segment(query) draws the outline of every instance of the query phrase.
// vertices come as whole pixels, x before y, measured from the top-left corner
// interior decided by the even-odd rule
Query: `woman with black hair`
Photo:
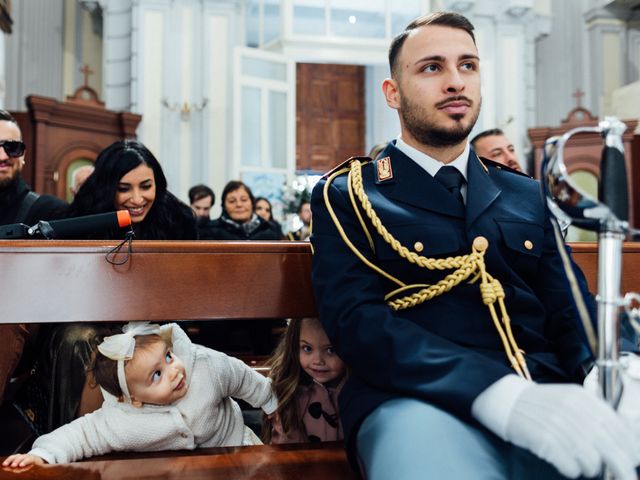
[[[272,223],[276,227],[279,234],[281,238],[284,238],[284,234],[282,233],[282,229],[281,224],[274,219],[273,214],[273,208],[271,202],[265,197],[257,197],[255,200],[255,213],[262,218],[267,221]]]
[[[127,210],[131,217],[135,239],[150,240],[197,240],[196,218],[191,208],[180,201],[167,190],[167,180],[158,161],[143,144],[135,140],[120,140],[101,151],[95,163],[95,169],[78,191],[67,216],[74,217],[110,212],[117,210]],[[34,381],[45,395],[47,405],[20,405],[23,412],[31,411],[37,418],[31,418],[32,425],[38,434],[46,433],[84,414],[99,408],[102,403],[102,396],[88,370],[98,342],[102,336],[111,334],[116,325],[108,324],[71,323],[50,326],[39,336],[42,342],[36,377]],[[123,238],[128,230],[115,228],[108,231],[95,231],[83,238],[110,240]],[[24,398],[27,403],[32,399]]]
[[[167,180],[157,159],[143,144],[135,140],[122,140],[114,143],[102,151],[97,158],[94,171],[79,190],[70,208],[70,217],[102,213],[125,209],[129,211],[136,239],[155,240],[197,240],[196,219],[192,210],[167,190]],[[114,239],[123,238],[126,230],[115,229],[107,232],[93,232],[89,237],[96,239]]]
[[[255,199],[249,187],[241,181],[234,180],[227,183],[222,193],[222,215],[217,219],[209,222],[200,227],[199,236],[201,240],[282,240],[282,232],[274,222],[266,221],[255,213]]]

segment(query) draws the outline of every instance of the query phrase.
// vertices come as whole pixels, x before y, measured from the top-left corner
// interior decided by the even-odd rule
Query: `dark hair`
[[[285,435],[291,431],[305,431],[304,423],[299,413],[295,395],[301,385],[309,385],[314,381],[303,369],[300,363],[300,335],[303,322],[316,322],[322,326],[318,318],[299,318],[290,320],[285,332],[267,365],[270,367],[269,377],[272,381],[272,388],[278,399],[278,405],[277,409]],[[271,421],[265,416],[262,427],[261,438],[264,443],[270,443],[272,434]],[[349,375],[349,369],[346,364],[342,379]]]
[[[146,217],[136,228],[136,238],[156,240],[171,239],[197,239],[195,215],[191,208],[179,200],[167,190],[167,181],[159,162],[140,141],[129,139],[115,142],[100,152],[96,160],[94,172],[80,188],[70,208],[70,217],[110,212],[114,210],[114,201],[121,178],[129,172],[141,165],[145,165],[153,170],[156,188],[156,196],[152,206]],[[120,238],[124,235],[124,228],[105,233],[97,231],[91,238],[103,239]]]
[[[215,195],[212,189],[207,186],[203,184],[199,184],[190,188],[188,192],[189,199],[191,204],[203,198],[210,196],[212,200],[211,206],[213,206],[215,202]]]
[[[285,332],[268,363],[270,370],[269,376],[272,381],[272,388],[278,399],[278,411],[284,432],[286,433],[292,430],[303,430],[302,420],[297,413],[297,406],[295,400],[295,394],[300,384],[309,384],[313,380],[301,367],[299,358],[300,340],[300,335],[303,319],[290,319]],[[264,443],[269,443],[271,439],[271,423],[265,418],[263,425],[261,437]]]
[[[482,132],[476,135],[470,142],[473,147],[475,147],[477,141],[485,137],[492,136],[504,136],[504,132],[502,130],[498,128],[493,128],[495,129],[489,129]]]
[[[254,207],[254,211],[257,204],[260,201],[264,201],[268,203],[270,211],[269,220],[272,221],[274,220],[273,215],[273,208],[271,202],[265,197],[257,197],[255,198]]]
[[[303,198],[300,202],[298,206],[297,212],[298,214],[301,212],[302,208],[305,204],[311,204],[310,199],[306,198]]]
[[[11,122],[17,125],[17,122],[15,118],[7,111],[3,109],[0,109],[0,121],[6,121]]]
[[[118,380],[117,371],[117,361],[109,358],[101,354],[99,350],[96,350],[96,354],[91,368],[96,384],[111,394],[118,398],[124,396]],[[134,356],[136,350],[146,348],[158,342],[162,342],[171,348],[171,343],[169,338],[165,338],[159,335],[154,334],[150,335],[141,335],[135,337],[135,343]]]
[[[225,205],[226,198],[228,194],[237,190],[241,188],[245,189],[249,195],[252,206],[252,210],[255,210],[255,198],[250,188],[246,184],[241,181],[236,180],[232,180],[227,183],[223,190],[221,198],[222,205],[222,209],[228,216],[228,212],[226,212]]]
[[[467,18],[460,14],[453,12],[435,12],[418,17],[407,26],[404,31],[397,35],[393,40],[390,46],[388,56],[391,76],[395,78],[400,74],[397,68],[397,61],[404,42],[412,31],[424,26],[433,25],[437,25],[460,29],[466,31],[471,37],[475,45],[475,37],[473,33],[474,26]]]

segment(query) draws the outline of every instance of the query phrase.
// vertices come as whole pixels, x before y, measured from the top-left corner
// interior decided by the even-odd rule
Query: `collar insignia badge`
[[[393,179],[393,173],[392,169],[391,160],[389,156],[376,160],[377,182],[381,182]]]

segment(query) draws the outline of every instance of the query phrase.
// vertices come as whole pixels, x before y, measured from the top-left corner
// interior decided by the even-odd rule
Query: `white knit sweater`
[[[188,388],[186,395],[173,404],[160,406],[148,405],[137,408],[128,403],[118,402],[116,398],[103,390],[105,400],[101,408],[38,438],[34,443],[30,453],[39,456],[49,463],[65,463],[114,451],[152,451],[186,449],[205,447],[242,445],[245,428],[239,405],[229,397],[241,398],[256,408],[261,408],[268,415],[277,409],[277,400],[272,391],[270,381],[253,370],[241,361],[216,351],[192,343],[182,329],[176,324],[172,324],[173,350],[185,363]]]

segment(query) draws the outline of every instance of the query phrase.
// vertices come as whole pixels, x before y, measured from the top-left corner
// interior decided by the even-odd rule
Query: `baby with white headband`
[[[142,322],[132,322],[124,326],[123,333],[105,338],[98,348],[93,373],[105,399],[101,408],[36,439],[30,453],[10,455],[3,463],[4,467],[21,468],[32,464],[65,463],[114,451],[155,451],[259,444],[260,440],[245,426],[239,406],[231,397],[240,398],[269,415],[277,409],[277,400],[272,391],[270,381],[239,360],[200,345],[193,344],[183,330],[176,324],[160,326]]]

